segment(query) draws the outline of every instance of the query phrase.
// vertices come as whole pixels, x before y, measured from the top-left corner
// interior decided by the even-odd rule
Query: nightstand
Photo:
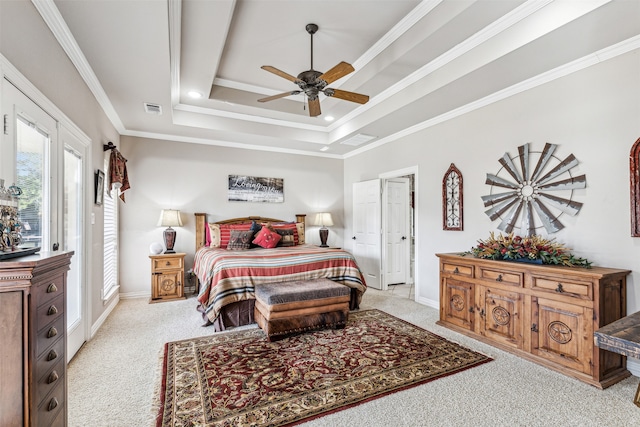
[[[173,253],[171,254],[150,255],[151,263],[151,296],[150,303],[161,302],[179,299],[185,299],[184,290],[184,261],[185,253]]]

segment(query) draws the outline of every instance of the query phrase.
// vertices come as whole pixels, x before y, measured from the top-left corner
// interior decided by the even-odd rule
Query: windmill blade
[[[488,215],[491,220],[494,221],[497,219],[516,203],[519,203],[519,198],[514,198],[502,204],[497,204],[490,209],[485,211],[485,214]]]
[[[487,207],[494,204],[499,203],[517,196],[517,191],[510,191],[512,192],[500,193],[491,195],[481,196],[485,207]]]
[[[537,214],[541,220],[548,234],[552,234],[560,230],[564,227],[556,217],[550,212],[548,208],[542,204],[537,201],[539,200],[533,199],[532,204]]]
[[[361,104],[367,103],[369,99],[369,96],[352,92],[336,89],[328,88],[323,91],[328,97],[333,97]]]
[[[309,114],[311,117],[315,117],[320,115],[321,114],[320,103],[319,98],[316,97],[316,98],[312,100],[310,98],[308,101],[309,110]]]
[[[271,66],[266,65],[261,67],[262,69],[284,78],[297,84],[300,83],[298,82],[303,83],[300,79],[289,74],[276,68]]]
[[[538,181],[539,184],[543,184],[548,181],[556,177],[578,165],[578,161],[572,153],[569,156],[548,173],[544,176]]]
[[[565,190],[582,189],[586,188],[586,175],[583,174],[579,176],[570,178],[563,180],[549,183],[544,185],[540,185],[539,188],[541,190],[554,191],[561,190]]]
[[[520,158],[521,168],[523,175],[524,181],[529,181],[529,143],[523,145],[518,147]]]
[[[505,153],[501,159],[499,159],[499,162],[512,177],[518,182],[522,182],[522,178],[518,172],[515,165],[510,157],[508,153]]]
[[[535,226],[534,221],[533,212],[531,208],[531,202],[527,200],[524,202],[523,207],[522,219],[520,231],[522,235],[528,237],[535,235]]]
[[[582,203],[544,193],[540,193],[539,196],[540,198],[544,198],[550,205],[570,215],[575,216],[579,212],[583,205]]]
[[[503,220],[497,228],[507,233],[511,233],[514,227],[518,216],[522,208],[523,203],[521,202],[515,204],[511,209],[507,216]]]
[[[540,174],[541,174],[551,158],[557,146],[554,144],[546,143],[542,153],[532,175],[531,180],[536,181]]]
[[[486,179],[485,184],[499,186],[499,187],[508,188],[516,190],[520,189],[518,185],[510,182],[493,174],[487,174],[487,178]]]
[[[294,90],[294,91],[287,92],[275,95],[260,99],[258,99],[258,102],[266,102],[285,97],[293,95],[296,95],[301,93],[302,92],[298,90]]]
[[[318,77],[317,80],[322,80],[327,85],[352,72],[355,71],[353,66],[343,61],[338,64],[323,74]]]

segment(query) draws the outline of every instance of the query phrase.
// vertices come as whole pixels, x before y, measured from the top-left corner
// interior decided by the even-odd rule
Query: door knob
[[[356,240],[356,236],[354,236],[353,235],[352,240]]]
[[[59,248],[59,243],[54,243],[53,246],[53,251],[57,251]]]
[[[406,236],[402,236],[401,239],[402,240],[406,240]]]

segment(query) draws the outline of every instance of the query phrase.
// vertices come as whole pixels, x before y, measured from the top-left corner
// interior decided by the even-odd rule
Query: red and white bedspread
[[[244,300],[255,299],[255,286],[266,283],[327,278],[355,289],[352,293],[352,308],[358,307],[366,287],[365,280],[353,256],[345,250],[321,248],[311,245],[300,245],[291,247],[280,247],[269,249],[258,248],[240,251],[206,247],[199,249],[195,256],[193,271],[200,281],[200,290],[198,298],[209,320],[213,322],[225,305]]]

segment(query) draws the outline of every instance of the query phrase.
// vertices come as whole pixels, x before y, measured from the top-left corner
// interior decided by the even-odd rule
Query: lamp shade
[[[320,213],[316,213],[314,219],[313,224],[317,226],[325,227],[328,226],[332,226],[334,225],[332,219],[331,213],[327,212],[324,212]]]
[[[160,217],[158,221],[157,226],[168,227],[179,227],[183,226],[180,215],[180,211],[166,209],[161,211]]]

